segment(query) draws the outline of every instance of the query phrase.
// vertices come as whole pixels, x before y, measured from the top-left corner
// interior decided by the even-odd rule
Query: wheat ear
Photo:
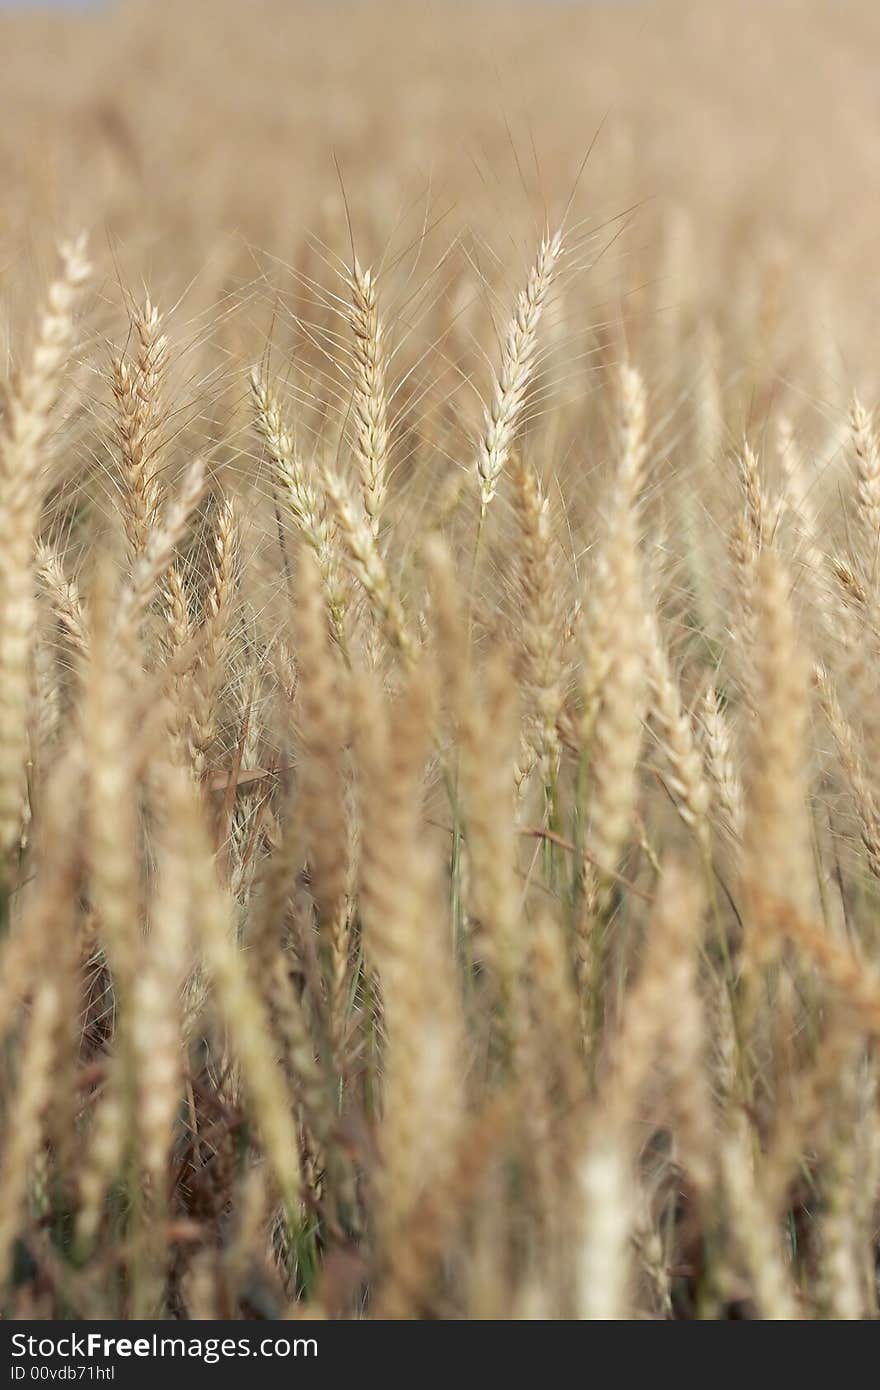
[[[806,752],[810,710],[808,673],[795,626],[787,572],[773,551],[764,551],[756,572],[758,581],[754,663],[757,716],[753,726],[745,804],[745,836],[743,870],[749,884],[759,886],[761,892],[789,900],[796,910],[810,917],[815,903],[815,895]],[[775,945],[764,929],[759,895],[755,902],[753,932],[749,937],[756,960],[766,962],[775,952]]]
[[[483,431],[478,445],[477,469],[483,515],[493,499],[516,436],[536,359],[538,329],[545,303],[557,271],[563,248],[561,228],[552,235],[546,234],[540,246],[536,260],[530,271],[525,288],[520,291],[502,342],[500,367],[493,380],[491,402],[485,411]]]
[[[520,647],[522,681],[530,707],[526,739],[537,758],[543,785],[548,786],[555,780],[559,756],[558,718],[562,703],[563,667],[563,625],[559,617],[558,575],[554,559],[549,500],[543,493],[534,469],[521,462],[515,472],[515,497],[521,544],[518,559],[520,610],[518,628]]]
[[[354,391],[355,453],[365,511],[373,534],[378,538],[381,513],[387,487],[389,438],[384,327],[379,311],[375,276],[369,268],[363,270],[356,258],[349,280],[350,300],[350,319],[355,345],[355,387]]]
[[[123,518],[131,561],[136,562],[143,553],[161,501],[161,491],[158,481],[157,434],[164,417],[162,387],[167,365],[168,347],[158,311],[148,297],[144,304],[134,311],[133,320],[137,341],[135,363],[119,356],[112,364],[112,388],[117,407],[116,433],[121,465],[123,492]]]
[[[60,274],[50,285],[31,354],[9,392],[0,428],[0,856],[4,857],[15,847],[20,831],[28,737],[28,705],[32,643],[36,627],[33,586],[33,546],[42,497],[41,469],[45,461],[45,446],[60,388],[62,371],[74,339],[75,312],[90,272],[84,237],[60,247]]]
[[[398,594],[391,581],[386,564],[362,506],[354,501],[347,486],[341,477],[327,469],[324,474],[325,490],[332,504],[338,530],[346,549],[352,572],[364,590],[377,621],[389,644],[408,662],[415,656],[414,643],[407,629],[402,605]]]
[[[332,519],[328,514],[327,502],[312,469],[308,468],[298,450],[275,394],[255,367],[249,376],[257,431],[264,443],[285,503],[304,539],[315,553],[327,594],[336,635],[344,647],[344,618],[346,601],[339,571],[338,544]]]
[[[875,573],[877,550],[880,543],[880,452],[871,416],[855,394],[850,405],[850,434],[855,474],[856,492],[862,544],[862,554],[866,563],[866,574],[873,579]]]

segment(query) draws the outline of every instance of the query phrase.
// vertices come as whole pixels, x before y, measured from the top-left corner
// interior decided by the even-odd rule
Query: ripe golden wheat
[[[876,141],[871,42],[880,40],[875,6],[810,4],[637,7],[414,7],[408,13],[260,3],[133,7],[86,17],[0,20],[19,68],[42,77],[0,133],[0,300],[7,370],[0,426],[0,1310],[22,1317],[871,1318],[878,1315],[880,943],[880,452],[875,341],[862,300],[877,276],[850,221]],[[846,73],[847,155],[839,158],[822,113],[838,94]],[[768,138],[824,164],[822,185],[792,157],[781,172],[766,164]],[[585,164],[583,151],[614,97],[618,104]],[[782,82],[790,115],[767,104]]]

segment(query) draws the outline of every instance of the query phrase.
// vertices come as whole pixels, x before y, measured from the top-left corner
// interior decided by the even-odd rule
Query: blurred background
[[[133,0],[105,5],[5,6],[0,17],[0,73],[7,116],[0,128],[0,283],[7,335],[45,270],[57,235],[87,226],[109,282],[149,287],[165,305],[182,299],[193,317],[237,298],[265,332],[273,297],[246,293],[254,285],[325,282],[354,240],[361,259],[402,267],[407,284],[433,279],[432,292],[456,316],[471,302],[466,281],[485,305],[496,287],[519,284],[545,219],[555,221],[573,196],[571,220],[583,229],[584,286],[562,306],[567,333],[575,334],[581,314],[630,324],[628,330],[717,335],[733,361],[759,318],[783,364],[812,349],[812,391],[827,400],[838,380],[862,385],[877,308],[875,183],[880,157],[880,7],[868,0],[660,0],[642,3],[410,0],[400,4],[280,0]]]

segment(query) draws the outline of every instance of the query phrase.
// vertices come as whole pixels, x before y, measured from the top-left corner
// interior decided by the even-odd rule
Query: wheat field
[[[871,186],[880,136],[878,7],[852,2],[287,4],[271,0],[148,0],[77,13],[0,13],[0,376],[0,1311],[12,1319],[863,1319],[876,1318],[880,1148],[880,467],[876,247]]]

